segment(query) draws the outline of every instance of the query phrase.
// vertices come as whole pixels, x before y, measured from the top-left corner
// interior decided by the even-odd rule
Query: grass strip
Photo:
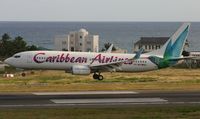
[[[0,118],[3,119],[55,119],[199,119],[200,115],[200,106],[198,105],[194,106],[194,105],[187,106],[175,105],[176,106],[168,105],[153,105],[155,106],[149,105],[151,106],[141,106],[127,107],[97,108],[64,108],[66,107],[58,108],[30,108],[10,109],[6,108],[4,109],[0,109]]]

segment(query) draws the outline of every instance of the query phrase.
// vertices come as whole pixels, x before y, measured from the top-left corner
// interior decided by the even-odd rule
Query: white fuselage
[[[109,53],[102,53],[82,52],[76,52],[56,51],[27,51],[29,52],[24,52],[15,54],[13,57],[7,59],[5,62],[15,67],[25,69],[36,69],[57,70],[61,70],[70,71],[72,67],[76,65],[95,66],[111,64],[115,62],[123,61],[123,60],[127,62],[122,63],[117,70],[120,71],[128,72],[145,71],[154,70],[159,68],[147,58],[150,56],[142,54],[139,59],[130,61],[126,61],[127,59],[131,59],[136,55],[134,54],[129,54]]]

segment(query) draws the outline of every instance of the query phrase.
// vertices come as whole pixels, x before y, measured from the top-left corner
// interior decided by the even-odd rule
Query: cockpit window
[[[18,55],[15,55],[14,58],[20,58],[22,56]]]

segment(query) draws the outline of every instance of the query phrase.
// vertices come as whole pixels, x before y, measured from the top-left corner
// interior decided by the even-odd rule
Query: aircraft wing
[[[120,64],[111,64],[113,65],[109,65],[97,66],[91,67],[91,71],[92,70],[96,71],[94,70],[100,70],[101,72],[105,71],[114,72],[117,70],[121,70],[120,66],[122,65]]]
[[[120,66],[124,63],[130,61],[131,59],[130,60],[126,60],[109,63],[99,64],[91,64],[90,67],[92,70],[98,70],[107,71],[111,71],[111,72],[116,70],[116,69],[120,70]]]
[[[139,59],[141,55],[144,50],[142,49],[140,49],[135,55],[134,57],[129,59],[117,61],[109,63],[105,63],[99,64],[100,63],[96,64],[92,64],[94,63],[94,61],[90,63],[90,68],[93,69],[103,70],[114,71],[117,69],[117,70],[121,70],[120,67],[123,63],[129,62]]]
[[[109,63],[103,63],[99,64],[98,62],[98,64],[94,63],[90,64],[90,67],[100,66],[111,65],[124,63],[128,61],[133,60],[132,57],[131,59],[123,60],[118,61]]]

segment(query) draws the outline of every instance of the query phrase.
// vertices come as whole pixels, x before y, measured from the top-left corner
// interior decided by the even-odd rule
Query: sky
[[[200,21],[200,0],[0,0],[0,21]]]

